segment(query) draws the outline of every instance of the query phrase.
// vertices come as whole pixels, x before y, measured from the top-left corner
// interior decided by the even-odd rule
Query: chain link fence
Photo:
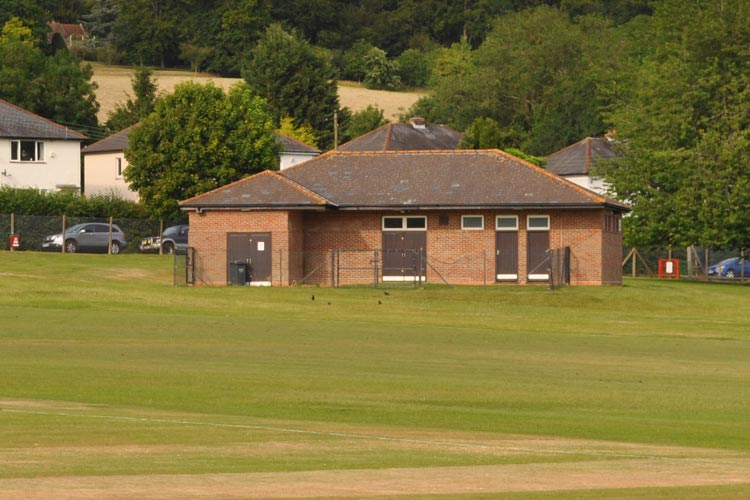
[[[173,224],[157,220],[125,218],[102,218],[58,216],[39,216],[12,214],[0,214],[0,234],[2,238],[0,242],[0,250],[11,250],[11,235],[16,236],[15,241],[18,245],[12,249],[16,251],[42,251],[45,237],[64,233],[75,225],[85,223],[102,223],[119,227],[125,235],[127,245],[121,253],[138,253],[141,240],[146,237],[159,236],[163,228]],[[53,250],[62,252],[64,248],[56,247]]]
[[[483,251],[465,252],[448,259],[431,256],[422,250],[382,250],[337,249],[324,251],[302,251],[298,252],[274,251],[270,258],[271,266],[257,264],[253,261],[241,262],[240,268],[233,261],[218,269],[214,254],[204,259],[191,247],[185,255],[177,255],[175,262],[175,283],[207,285],[230,284],[238,285],[269,284],[273,286],[304,285],[339,287],[354,286],[397,287],[419,287],[427,282],[449,285],[492,285],[496,283],[496,252]],[[549,276],[548,282],[551,288],[557,288],[570,283],[570,248],[549,250],[541,272]],[[237,278],[239,268],[243,276]]]
[[[738,283],[750,283],[750,253],[745,249],[724,250],[714,249],[694,245],[686,248],[669,248],[639,247],[625,248],[623,252],[622,270],[623,276],[635,278],[642,277],[655,277],[701,281],[710,281]],[[672,265],[671,272],[666,272],[670,261]]]

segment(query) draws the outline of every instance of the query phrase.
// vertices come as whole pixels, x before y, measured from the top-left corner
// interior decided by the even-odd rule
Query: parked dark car
[[[737,257],[725,259],[714,265],[709,267],[709,275],[730,278],[736,278],[742,276],[742,270],[741,259]],[[744,263],[744,277],[750,277],[750,260],[746,259]]]
[[[64,237],[62,233],[46,236],[42,242],[42,251],[60,251],[64,243],[66,253],[85,252],[107,252],[109,247],[110,226],[106,223],[81,223],[66,229]],[[123,249],[127,247],[126,237],[122,230],[116,225],[111,225],[112,242],[111,253],[118,254]]]
[[[189,226],[187,224],[171,226],[165,229],[161,237],[157,236],[148,237],[143,239],[139,247],[142,252],[151,252],[158,251],[160,246],[163,254],[172,254],[176,251],[184,251],[187,247]]]

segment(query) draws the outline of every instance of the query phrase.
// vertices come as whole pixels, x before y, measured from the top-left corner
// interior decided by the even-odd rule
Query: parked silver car
[[[107,252],[109,247],[110,226],[106,223],[80,223],[67,229],[63,238],[62,233],[46,236],[42,242],[42,251],[60,251],[64,243],[66,253],[85,252]],[[127,247],[126,237],[122,230],[116,225],[112,225],[112,239],[111,254],[118,254],[123,249]]]

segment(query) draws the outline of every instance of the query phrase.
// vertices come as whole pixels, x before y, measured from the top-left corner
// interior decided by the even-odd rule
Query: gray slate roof
[[[461,133],[446,126],[429,124],[424,124],[423,120],[413,120],[409,123],[388,124],[370,132],[338,147],[339,151],[401,151],[424,150],[455,150],[459,145],[461,138]]]
[[[264,172],[183,202],[183,208],[211,207],[216,208],[271,208],[300,206],[299,190],[305,190],[308,206],[350,209],[451,208],[590,208],[607,206],[617,210],[628,210],[627,206],[580,187],[545,170],[498,150],[475,151],[347,152],[333,151],[281,172]],[[282,180],[297,188],[293,192],[283,185]],[[269,183],[274,176],[278,182]],[[266,176],[260,184],[259,176]]]
[[[600,160],[607,160],[616,158],[616,154],[612,148],[612,142],[606,138],[596,138],[590,137],[585,139],[560,150],[552,154],[547,157],[547,169],[558,175],[564,176],[569,175],[588,175],[592,167]]]
[[[276,141],[282,146],[282,151],[288,153],[298,153],[315,155],[320,154],[320,150],[314,147],[279,132],[275,132],[276,136]]]
[[[120,152],[127,148],[129,134],[133,128],[133,126],[131,126],[107,137],[95,143],[90,145],[83,150],[83,154],[92,153],[99,153]]]
[[[86,139],[85,135],[51,121],[12,104],[4,100],[0,99],[0,137],[6,138],[71,140],[80,141]]]

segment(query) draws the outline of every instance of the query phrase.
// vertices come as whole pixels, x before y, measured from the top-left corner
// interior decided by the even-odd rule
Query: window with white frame
[[[426,216],[384,216],[382,222],[382,230],[426,230]]]
[[[461,222],[461,226],[462,230],[480,230],[484,229],[484,217],[481,215],[462,215]]]
[[[11,140],[11,161],[20,162],[39,162],[44,161],[44,142],[29,140]]]
[[[550,228],[550,219],[548,215],[529,215],[527,218],[527,231],[548,231]]]
[[[514,215],[501,215],[496,217],[496,231],[518,231],[518,216]]]

